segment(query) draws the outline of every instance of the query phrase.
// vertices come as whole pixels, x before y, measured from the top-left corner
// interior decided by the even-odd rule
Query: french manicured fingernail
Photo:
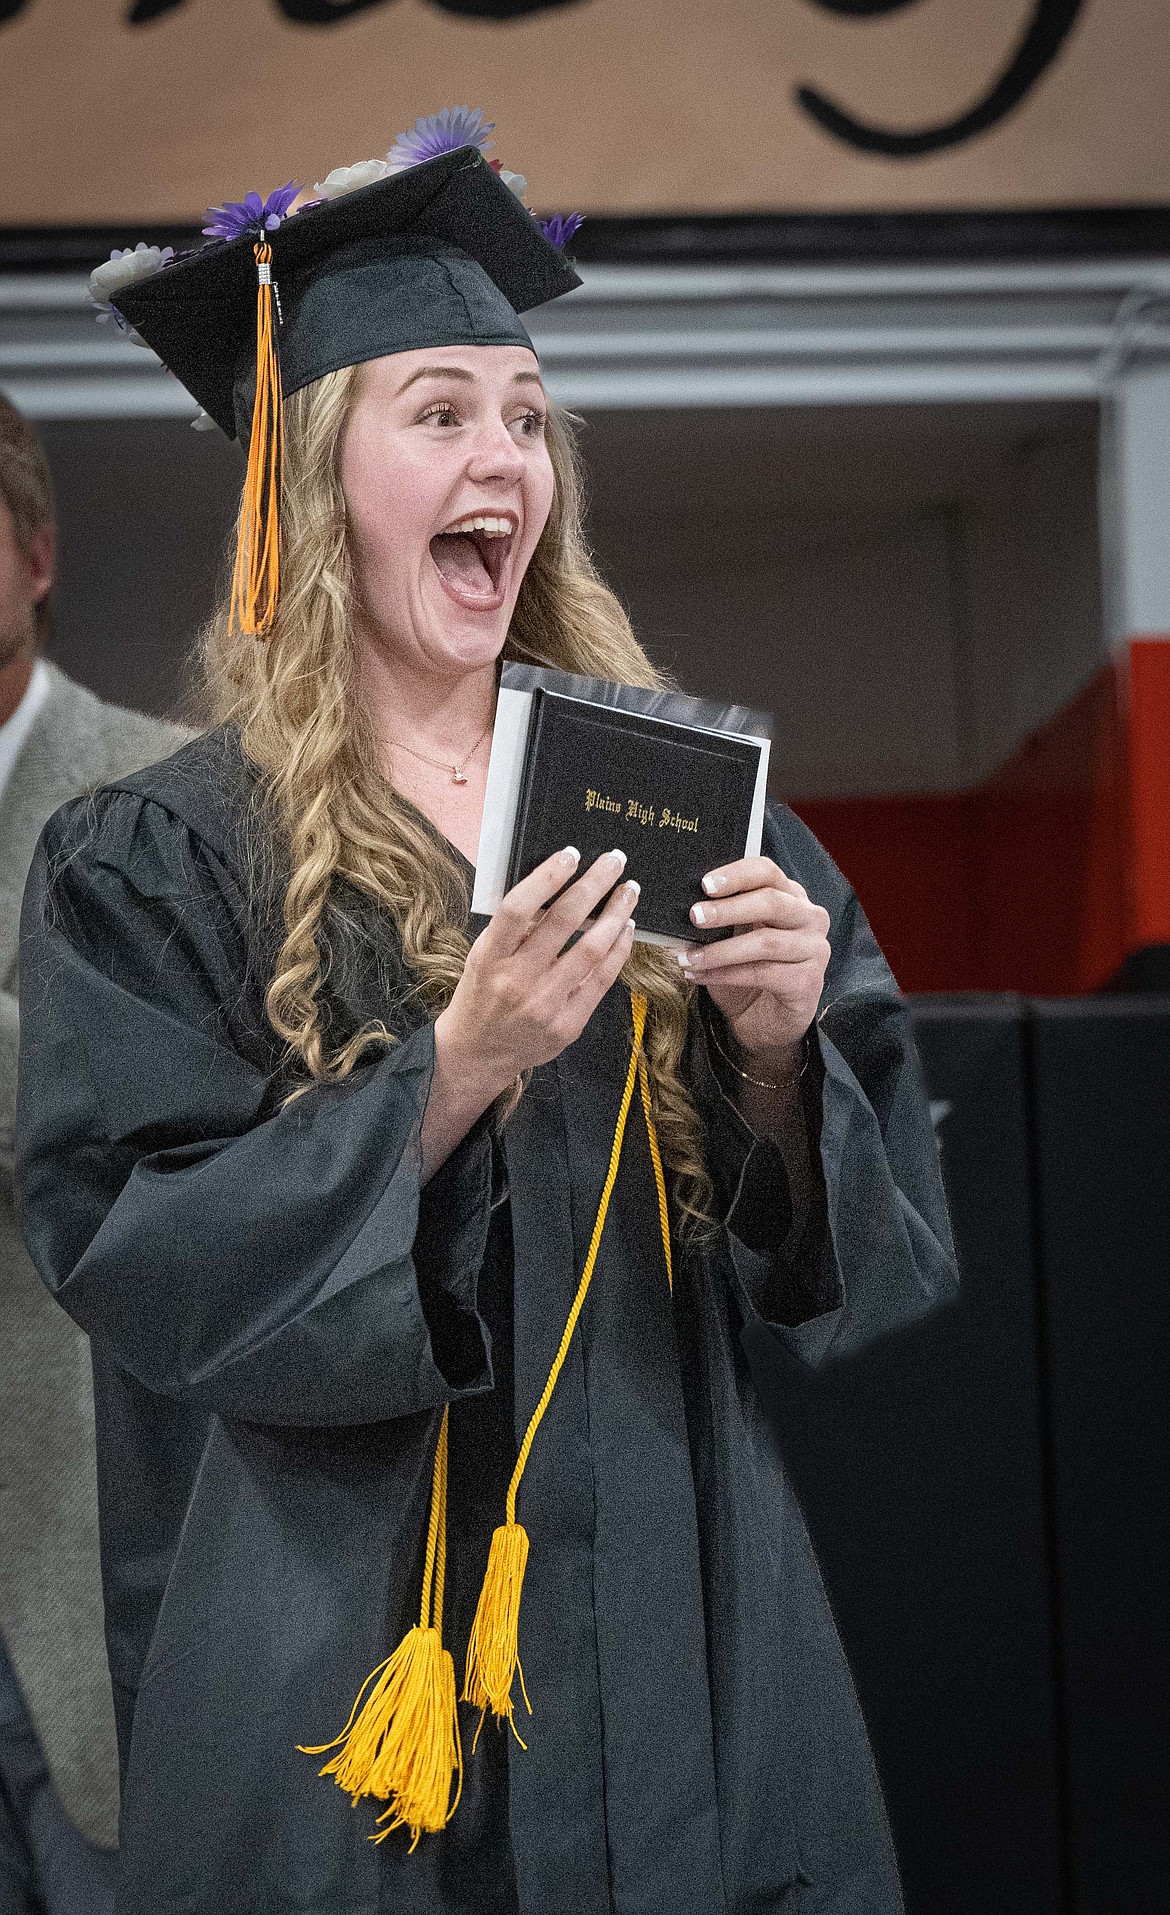
[[[576,863],[580,858],[580,852],[577,847],[570,845],[564,848],[560,855],[564,859],[570,862]]]
[[[628,880],[622,887],[624,893],[628,895],[629,900],[631,904],[635,901],[640,894],[640,883],[635,880]]]
[[[684,969],[690,965],[691,961],[691,954],[689,950],[683,949],[676,949],[674,953],[676,960],[680,967]]]
[[[705,909],[703,905],[697,903],[691,907],[690,914],[691,919],[698,925],[702,925],[707,922],[709,914]]]
[[[726,874],[719,872],[706,874],[702,881],[703,889],[710,895],[716,893],[726,886],[727,881]]]
[[[619,848],[615,848],[606,854],[607,860],[616,861],[618,870],[623,869],[627,861],[627,854]]]

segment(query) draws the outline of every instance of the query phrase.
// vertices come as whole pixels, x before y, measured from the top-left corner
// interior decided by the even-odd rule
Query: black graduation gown
[[[418,1619],[433,1456],[442,1405],[451,1404],[445,1636],[460,1674],[486,1556],[522,1435],[546,1379],[578,1282],[610,1149],[630,1043],[629,994],[615,986],[576,1043],[539,1071],[498,1138],[485,1117],[420,1192],[418,1138],[433,1059],[432,1026],[411,1012],[389,922],[355,895],[341,895],[332,923],[329,1008],[335,1036],[372,1013],[397,1021],[403,1040],[337,1085],[292,1100],[262,1005],[276,938],[247,832],[248,786],[237,741],[225,731],[56,814],[44,833],[24,904],[19,1166],[23,1231],[41,1275],[93,1340],[107,1633],[124,1765],[120,1915],[668,1915],[894,1915],[901,1906],[895,1861],[863,1723],[799,1508],[773,1444],[739,1338],[753,1318],[806,1363],[852,1350],[949,1294],[956,1274],[931,1125],[902,1003],[852,892],[791,812],[770,810],[765,848],[831,911],[833,950],[808,1080],[824,1170],[823,1217],[795,1248],[781,1158],[747,1129],[717,1079],[699,1019],[687,1053],[725,1223],[703,1254],[679,1254],[668,1293],[648,1148],[635,1106],[592,1289],[521,1484],[517,1510],[531,1537],[519,1646],[534,1714],[517,1713],[527,1752],[491,1721],[470,1756],[474,1711],[461,1704],[467,1766],[463,1801],[443,1834],[370,1843],[375,1805],[351,1802],[295,1745],[336,1734],[365,1675]]]

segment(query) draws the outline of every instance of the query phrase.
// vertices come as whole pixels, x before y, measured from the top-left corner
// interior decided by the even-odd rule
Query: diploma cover
[[[506,844],[497,845],[498,897],[568,843],[581,849],[581,871],[603,852],[620,847],[628,857],[622,880],[635,878],[642,888],[635,911],[638,937],[678,946],[728,934],[698,929],[688,918],[707,870],[758,851],[771,723],[762,714],[541,669],[506,667],[500,693],[522,689],[527,710],[510,737],[498,714],[485,808],[485,840],[489,835],[489,813]],[[499,807],[500,780],[493,795],[497,739],[510,762],[510,804]],[[485,863],[483,839],[473,909],[485,909],[480,875]],[[710,721],[731,716],[727,729]]]

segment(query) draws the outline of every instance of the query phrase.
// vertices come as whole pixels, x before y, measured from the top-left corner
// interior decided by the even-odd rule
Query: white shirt
[[[26,690],[16,708],[4,724],[0,726],[0,798],[4,793],[17,759],[42,708],[51,688],[51,678],[44,660],[39,657],[35,663]]]

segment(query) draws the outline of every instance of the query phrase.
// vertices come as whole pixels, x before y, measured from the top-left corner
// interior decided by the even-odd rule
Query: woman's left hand
[[[692,920],[703,927],[735,927],[734,934],[678,954],[686,976],[703,985],[726,1019],[742,1051],[764,1062],[785,1064],[792,1056],[816,1015],[830,953],[830,913],[811,901],[801,885],[781,871],[773,860],[762,856],[735,861],[709,872],[702,882],[708,897],[691,909]]]

